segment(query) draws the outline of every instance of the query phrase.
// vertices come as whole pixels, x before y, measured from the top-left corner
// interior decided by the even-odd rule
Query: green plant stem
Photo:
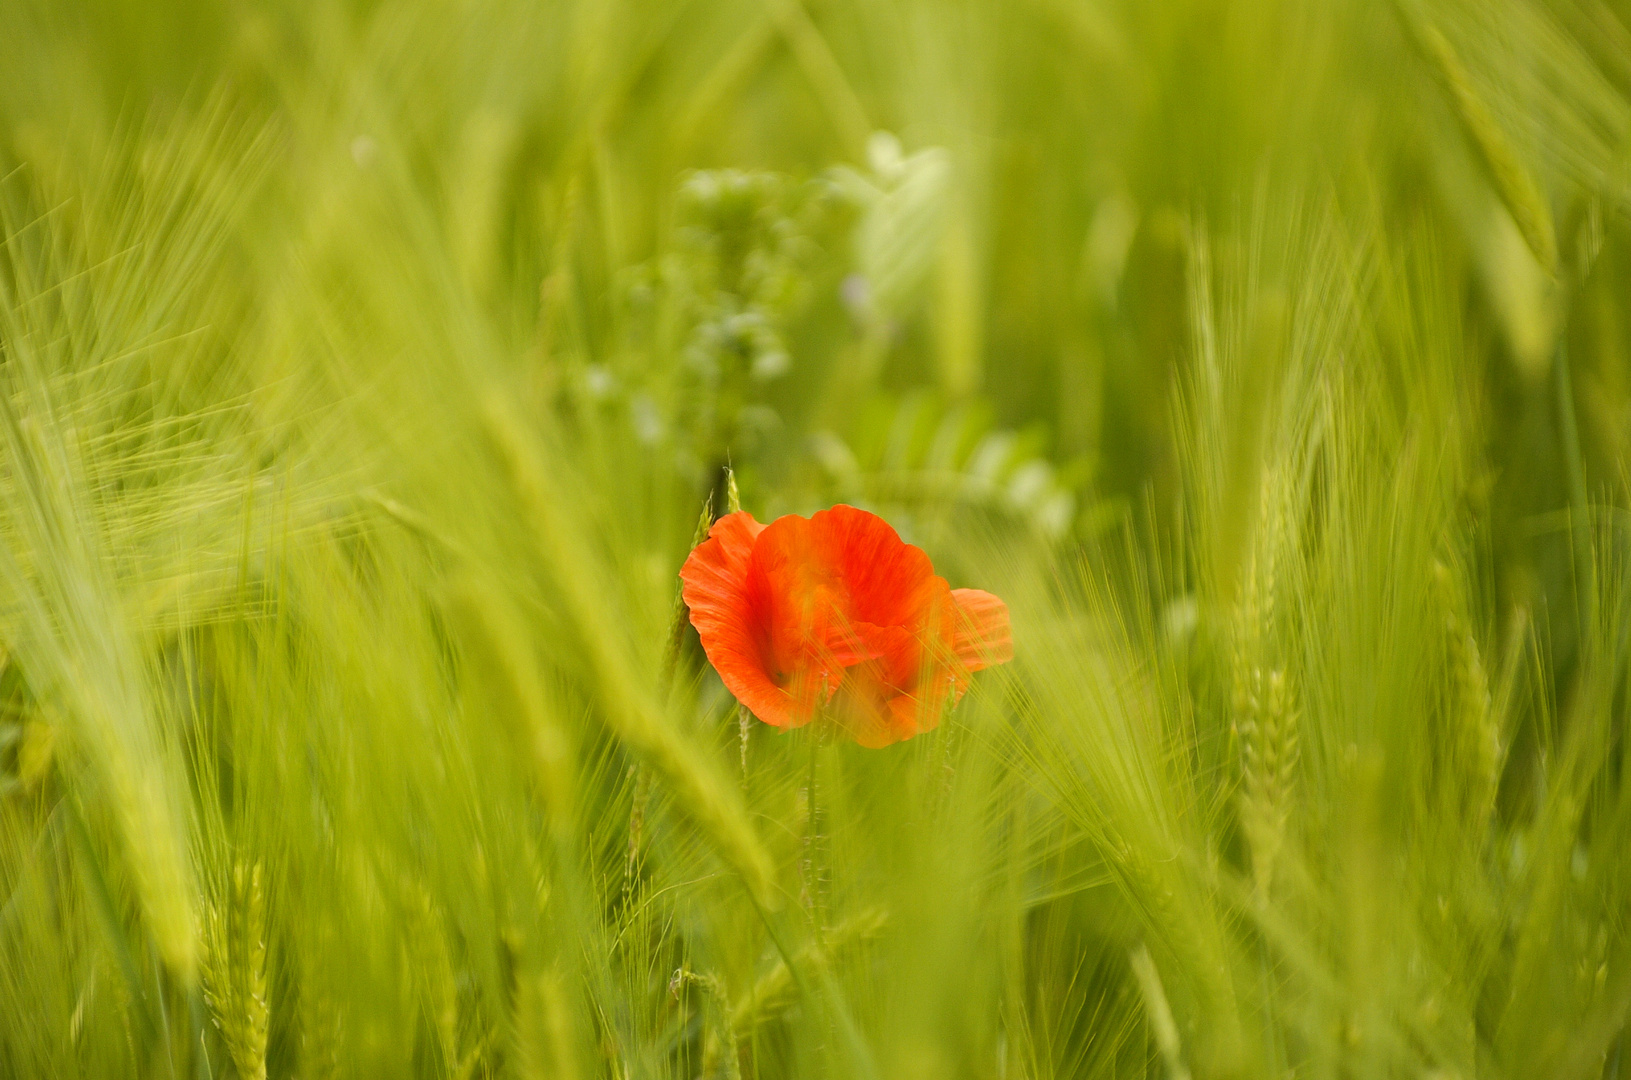
[[[1560,333],[1553,366],[1555,399],[1567,479],[1575,572],[1577,613],[1582,643],[1592,640],[1591,629],[1596,623],[1596,580],[1592,554],[1591,523],[1587,484],[1576,414],[1566,335]]]
[[[810,746],[805,791],[806,823],[801,864],[801,902],[806,909],[818,942],[824,937],[826,929],[825,860],[822,856],[822,818],[819,795],[819,758],[823,740],[814,726],[823,722],[819,719],[812,723],[810,734]]]

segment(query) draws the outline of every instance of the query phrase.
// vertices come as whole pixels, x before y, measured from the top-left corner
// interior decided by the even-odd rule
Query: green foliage
[[[0,5],[0,689],[0,1074],[49,1077],[1620,1077],[1631,1000],[1631,694],[1631,319],[1631,10],[1619,0],[1180,0],[705,0],[375,0],[329,4],[15,0]],[[1017,647],[933,733],[874,752],[745,720],[677,616],[676,573],[704,515],[743,506],[764,520],[845,500],[882,512],[952,580],[1007,599]]]

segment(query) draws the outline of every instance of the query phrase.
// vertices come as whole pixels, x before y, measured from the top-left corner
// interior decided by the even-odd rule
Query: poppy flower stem
[[[819,774],[820,756],[825,740],[823,736],[824,722],[819,718],[809,726],[809,762],[805,791],[806,827],[801,864],[801,901],[808,913],[818,941],[824,939],[830,885],[823,812],[819,789]]]
[[[942,756],[938,798],[942,807],[950,804],[956,780],[958,746],[960,739],[960,724],[956,721],[955,712],[956,706],[952,706],[952,713],[941,726],[940,737]]]

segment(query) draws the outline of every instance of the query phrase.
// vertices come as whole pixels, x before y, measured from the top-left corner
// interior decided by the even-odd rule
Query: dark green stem
[[[1566,336],[1560,334],[1553,366],[1557,410],[1568,484],[1571,529],[1574,551],[1577,611],[1582,648],[1591,640],[1591,629],[1595,624],[1596,587],[1591,538],[1591,526],[1586,479],[1576,415]]]

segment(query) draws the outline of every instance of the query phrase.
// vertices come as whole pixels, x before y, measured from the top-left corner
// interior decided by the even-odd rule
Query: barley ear
[[[727,493],[727,513],[736,513],[742,509],[739,491],[733,467],[726,465]]]
[[[1399,12],[1420,52],[1426,58],[1449,97],[1460,126],[1473,145],[1496,192],[1506,206],[1531,252],[1548,275],[1556,275],[1560,261],[1553,215],[1531,173],[1521,163],[1506,136],[1473,85],[1466,70],[1448,39],[1434,26],[1404,10],[1401,3]]]
[[[260,863],[235,862],[224,890],[206,906],[204,914],[204,943],[203,990],[206,1005],[227,1049],[240,1080],[265,1080],[269,1011],[266,983],[266,937],[264,896]]]
[[[722,979],[717,976],[693,972],[682,967],[675,971],[669,983],[670,992],[677,997],[684,986],[695,985],[705,990],[712,1007],[711,1011],[717,1016],[717,1025],[709,1030],[704,1043],[703,1076],[713,1075],[723,1050],[726,1080],[741,1080],[740,1049],[728,992]]]
[[[459,1076],[461,1063],[460,1018],[457,978],[448,939],[447,918],[440,905],[424,885],[408,878],[404,882],[404,943],[410,967],[447,1076]]]
[[[1288,826],[1296,772],[1300,760],[1299,723],[1288,673],[1272,661],[1279,584],[1277,572],[1290,532],[1279,470],[1271,468],[1264,475],[1260,497],[1260,517],[1235,628],[1234,709],[1242,756],[1241,825],[1250,846],[1254,885],[1260,898],[1267,897]]]
[[[1283,671],[1254,668],[1249,674],[1239,722],[1243,745],[1242,825],[1250,844],[1254,884],[1261,896],[1266,896],[1271,886],[1275,864],[1283,846],[1290,815],[1290,803],[1300,752],[1298,720],[1287,675]]]

